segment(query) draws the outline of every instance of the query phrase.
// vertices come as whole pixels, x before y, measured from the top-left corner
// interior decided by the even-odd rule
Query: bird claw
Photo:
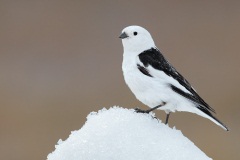
[[[149,114],[150,112],[147,110],[142,110],[138,108],[136,108],[134,109],[136,113],[145,113]],[[156,116],[152,116],[153,119],[159,120]]]
[[[138,113],[150,113],[144,110],[138,109],[140,108],[135,108],[135,112]]]

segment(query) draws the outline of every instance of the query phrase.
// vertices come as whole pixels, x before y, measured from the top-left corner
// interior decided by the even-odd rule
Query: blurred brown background
[[[129,25],[141,25],[150,31],[157,45],[172,64],[188,79],[198,92],[217,112],[217,117],[229,126],[231,130],[227,132],[208,120],[190,113],[174,113],[170,119],[170,126],[179,129],[202,150],[210,157],[220,160],[231,159],[235,160],[240,159],[240,108],[239,103],[240,89],[239,85],[240,79],[240,1],[175,1],[73,1],[50,1],[46,0],[40,1],[8,1],[0,0],[0,7],[0,133],[0,159],[17,160],[33,159],[38,160],[46,159],[47,155],[54,150],[54,146],[61,137],[64,141],[72,131],[81,128],[90,112],[115,105],[130,108],[140,107],[147,110],[147,107],[137,101],[124,82],[121,69],[122,57],[123,50],[121,41],[118,37],[122,29]],[[157,116],[161,119],[165,119],[165,113],[156,110]]]

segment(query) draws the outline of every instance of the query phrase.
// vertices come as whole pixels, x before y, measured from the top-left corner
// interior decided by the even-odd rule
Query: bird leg
[[[168,124],[169,116],[170,116],[170,112],[168,113],[167,114],[165,124]]]
[[[137,108],[134,110],[138,113],[149,113],[154,110],[163,106],[167,103],[165,102],[162,103],[162,104],[155,107],[151,108],[147,110],[142,110],[138,108]]]

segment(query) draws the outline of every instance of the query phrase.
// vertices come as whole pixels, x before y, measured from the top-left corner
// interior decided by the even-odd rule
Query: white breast
[[[142,65],[138,58],[139,57],[132,58],[132,60],[129,60],[129,56],[128,58],[124,58],[122,66],[124,78],[126,83],[134,94],[138,100],[139,100],[146,105],[150,107],[154,107],[162,103],[163,100],[166,99],[160,90],[166,90],[166,88],[165,84],[157,82],[156,78],[147,76],[140,72],[138,68],[137,69],[137,64],[138,64]],[[157,91],[160,94],[156,94]]]

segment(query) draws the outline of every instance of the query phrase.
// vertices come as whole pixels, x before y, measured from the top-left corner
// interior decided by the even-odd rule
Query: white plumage
[[[210,112],[214,110],[206,104],[208,106],[205,106],[205,102],[204,103],[200,103],[202,99],[197,94],[187,81],[172,67],[157,48],[149,32],[145,29],[139,26],[131,26],[124,28],[120,36],[122,40],[124,50],[122,68],[125,81],[138,100],[151,108],[153,108],[159,105],[165,104],[157,109],[163,110],[167,113],[178,111],[185,111],[195,113],[201,116],[209,119],[226,130],[228,130],[226,126],[213,116]],[[198,102],[191,99],[191,97],[196,98],[200,98]],[[172,86],[176,87],[177,91],[172,87]],[[186,96],[184,96],[178,93],[182,93]],[[186,98],[188,95],[190,98]],[[201,108],[202,110],[198,109]]]

